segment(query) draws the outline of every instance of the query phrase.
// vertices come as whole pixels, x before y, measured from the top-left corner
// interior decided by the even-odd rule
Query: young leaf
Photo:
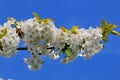
[[[78,32],[76,30],[80,27],[78,26],[73,26],[73,29],[72,27],[71,32],[74,34],[78,34]]]
[[[58,54],[60,54],[62,51],[59,49],[57,53]]]
[[[120,37],[120,33],[116,31],[112,30],[111,33],[112,34],[113,34]]]
[[[48,20],[46,19],[42,19],[41,23],[42,22],[48,24]]]
[[[68,57],[72,56],[71,55],[71,53],[69,49],[66,49],[65,52]]]
[[[11,20],[10,21],[14,19],[10,18],[7,18],[7,20]]]
[[[68,32],[68,30],[64,27],[62,26],[60,27],[63,32]]]
[[[35,18],[38,22],[38,23],[42,23],[41,22],[39,15],[37,13],[33,12],[33,14]]]
[[[17,27],[18,25],[16,21],[15,20],[14,24],[17,29]]]
[[[0,35],[0,39],[5,36],[7,32],[7,28],[6,27],[3,31],[2,29],[2,33]]]
[[[111,33],[112,30],[117,27],[117,26],[113,24],[109,24],[103,19],[102,18],[101,29],[102,29],[103,41],[105,41],[106,43],[108,36],[108,34]]]

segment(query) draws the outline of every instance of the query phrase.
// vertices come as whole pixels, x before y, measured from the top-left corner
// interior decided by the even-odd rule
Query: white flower
[[[14,80],[11,78],[7,79],[10,80]]]
[[[36,65],[28,65],[28,68],[31,70],[39,70],[41,67],[41,65],[40,65],[34,64]]]
[[[24,58],[24,61],[27,65],[28,63],[28,68],[31,70],[39,70],[41,68],[41,64],[44,62],[39,58],[39,55],[33,54],[32,53],[32,57],[30,59]]]
[[[0,80],[4,80],[4,79],[0,77]]]
[[[67,64],[69,61],[69,57],[65,57],[67,58],[61,59],[61,61],[63,64]]]
[[[58,54],[53,51],[50,53],[49,52],[49,57],[54,60],[58,59],[59,58],[60,58],[59,54]]]

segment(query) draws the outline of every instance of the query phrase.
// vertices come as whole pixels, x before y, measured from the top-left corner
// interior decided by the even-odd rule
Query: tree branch
[[[28,48],[26,47],[19,47],[21,48],[17,48],[17,50],[28,50]],[[55,49],[55,47],[49,47],[46,49]]]
[[[25,47],[19,47],[21,48],[17,48],[17,50],[27,50],[29,48]]]

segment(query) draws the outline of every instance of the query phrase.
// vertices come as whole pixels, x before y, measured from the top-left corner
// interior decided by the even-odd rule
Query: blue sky
[[[100,52],[91,58],[92,59],[85,60],[81,57],[77,59],[73,62],[66,65],[60,63],[59,60],[55,61],[48,59],[50,58],[45,58],[45,64],[42,65],[42,69],[38,71],[29,71],[26,64],[24,64],[23,59],[23,57],[29,57],[29,53],[25,51],[22,51],[18,52],[18,54],[13,57],[8,59],[3,57],[0,57],[0,77],[4,78],[5,79],[12,78],[15,80],[120,80],[120,37],[115,37],[117,36],[110,35],[109,38],[109,42],[105,44],[105,49],[104,49]],[[0,0],[0,24],[2,24],[6,21],[7,17],[13,17],[18,20],[24,20],[33,17],[32,12],[35,12],[39,14],[41,18],[53,18],[55,21],[56,27],[63,26],[64,26],[69,29],[70,28],[74,25],[76,25],[87,28],[90,26],[99,26],[102,18],[104,18],[109,22],[111,22],[117,25],[120,26],[120,4],[120,0]],[[118,27],[116,30],[120,32],[120,27]]]

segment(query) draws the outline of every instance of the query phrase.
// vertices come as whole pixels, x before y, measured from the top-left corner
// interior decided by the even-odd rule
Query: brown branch
[[[21,48],[17,48],[17,50],[27,50],[29,48],[25,47],[19,47]]]
[[[17,48],[17,50],[28,50],[28,48],[26,47],[19,47],[21,48]],[[55,47],[49,47],[46,49],[55,49]]]

